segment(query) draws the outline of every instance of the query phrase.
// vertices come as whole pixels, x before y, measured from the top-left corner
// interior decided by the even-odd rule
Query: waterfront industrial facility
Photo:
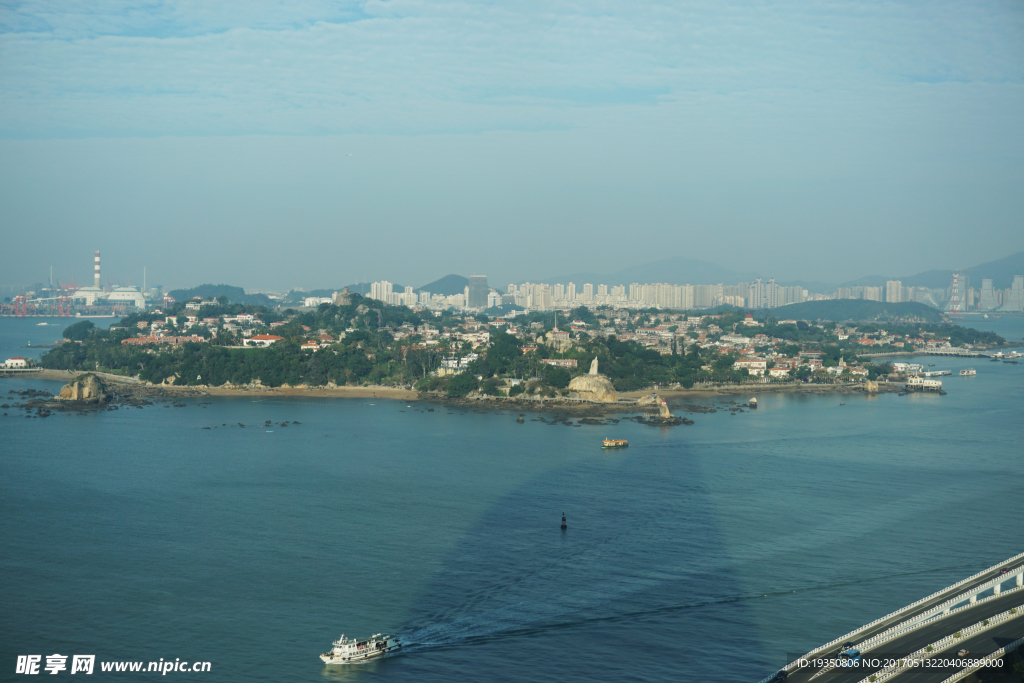
[[[75,283],[51,282],[48,287],[37,288],[41,291],[30,290],[5,299],[0,305],[0,315],[13,316],[98,317],[103,316],[120,316],[146,309],[148,300],[154,295],[159,296],[159,287],[153,292],[146,293],[144,284],[141,290],[132,286],[102,286],[100,251],[94,253],[94,277],[92,286],[80,286]]]

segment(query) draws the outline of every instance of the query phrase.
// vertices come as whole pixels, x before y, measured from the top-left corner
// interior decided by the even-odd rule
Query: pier
[[[960,347],[939,347],[939,348],[927,350],[923,352],[928,355],[935,355],[961,357],[987,357],[981,351]]]

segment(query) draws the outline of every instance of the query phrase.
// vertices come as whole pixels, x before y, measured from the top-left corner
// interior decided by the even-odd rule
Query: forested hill
[[[425,291],[434,294],[438,294],[446,296],[450,296],[463,293],[469,281],[466,277],[455,274],[450,274],[435,281],[418,288],[414,291]]]
[[[243,288],[234,286],[224,285],[205,284],[189,289],[181,289],[170,291],[169,295],[179,302],[187,301],[197,296],[206,299],[214,299],[224,295],[230,303],[272,306],[274,302],[263,294],[246,294]]]
[[[814,301],[792,304],[772,309],[771,316],[780,319],[846,321],[893,321],[935,323],[943,321],[943,314],[935,308],[916,302],[889,303],[855,299],[835,299]]]

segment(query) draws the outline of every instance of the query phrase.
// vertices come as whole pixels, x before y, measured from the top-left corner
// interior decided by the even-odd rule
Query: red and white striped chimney
[[[94,267],[94,287],[100,288],[101,284],[100,267],[100,252],[95,250]]]

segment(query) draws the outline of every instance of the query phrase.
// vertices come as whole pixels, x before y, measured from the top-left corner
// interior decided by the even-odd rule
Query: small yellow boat
[[[603,439],[603,449],[623,448],[628,447],[628,441],[624,439]]]

